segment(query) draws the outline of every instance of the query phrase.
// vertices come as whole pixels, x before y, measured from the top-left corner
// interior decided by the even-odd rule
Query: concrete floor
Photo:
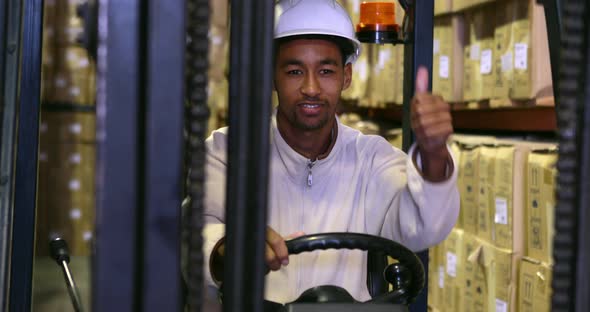
[[[73,307],[71,303],[62,271],[55,261],[48,257],[36,257],[34,264],[33,287],[32,311],[37,312],[73,311]],[[77,285],[81,298],[83,307],[86,311],[90,311],[91,298],[90,257],[79,257],[71,257],[70,266],[74,280]]]

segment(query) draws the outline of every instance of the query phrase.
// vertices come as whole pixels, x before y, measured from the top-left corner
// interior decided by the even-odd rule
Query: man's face
[[[321,129],[327,126],[336,111],[336,107],[342,91],[349,87],[351,79],[351,64],[343,66],[341,52],[338,46],[330,41],[319,39],[297,39],[282,44],[277,51],[275,70],[275,88],[277,92],[279,101],[278,112],[286,119],[293,130],[308,131]]]

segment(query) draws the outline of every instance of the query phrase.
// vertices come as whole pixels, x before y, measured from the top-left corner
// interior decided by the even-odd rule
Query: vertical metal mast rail
[[[97,118],[97,200],[96,243],[93,260],[93,311],[181,311],[180,231],[181,223],[182,163],[182,136],[184,88],[185,18],[185,1],[99,0],[99,22]]]
[[[230,55],[230,90],[228,175],[226,201],[227,208],[226,217],[227,230],[226,260],[224,278],[224,312],[262,311],[264,278],[264,257],[268,179],[271,103],[273,56],[273,35],[274,1],[264,0],[232,1]]]
[[[563,7],[563,19],[559,89],[558,117],[559,135],[559,151],[557,187],[557,202],[555,214],[554,261],[552,311],[588,311],[590,307],[590,296],[588,296],[590,272],[588,268],[590,261],[590,215],[589,211],[590,207],[588,190],[590,174],[590,79],[588,74],[590,57],[590,33],[588,19],[589,4],[587,0],[566,0]]]
[[[9,299],[10,258],[9,260],[12,238],[12,229],[11,222],[14,210],[14,160],[16,124],[18,89],[18,82],[19,76],[18,72],[20,56],[17,48],[20,44],[20,2],[16,0],[0,0],[0,38],[0,149],[0,217],[1,221],[0,226],[0,309],[6,310]]]
[[[405,44],[404,49],[404,77],[403,118],[402,122],[403,130],[402,134],[403,138],[403,149],[406,153],[414,141],[414,137],[411,128],[411,100],[415,92],[415,80],[417,69],[421,66],[426,67],[429,73],[432,73],[433,26],[434,0],[411,0],[409,6],[410,12],[406,12],[410,17],[410,24],[412,37],[410,38],[411,42]],[[428,269],[425,269],[425,279],[426,283],[424,289],[411,306],[412,311],[427,311],[427,300],[428,274]],[[428,268],[428,249],[418,254],[425,268]],[[432,74],[429,77],[429,90],[432,91]]]
[[[209,21],[209,0],[187,0],[187,22],[186,79],[188,104],[186,108],[185,132],[186,140],[185,146],[186,150],[185,168],[188,182],[186,191],[189,201],[184,212],[182,237],[186,252],[184,256],[184,265],[186,272],[186,280],[187,292],[186,301],[189,311],[201,311],[203,304],[203,254],[202,250],[203,242],[202,236],[204,207],[203,202],[204,192],[205,138],[209,113],[207,102],[208,39]]]
[[[37,179],[37,166],[40,100],[43,3],[41,0],[20,1],[20,11],[16,16],[22,16],[21,24],[20,45],[18,40],[9,48],[16,54],[20,54],[18,83],[17,96],[13,99],[17,105],[15,141],[16,145],[16,156],[14,182],[14,208],[12,220],[12,241],[17,243],[12,244],[12,253],[10,261],[10,294],[9,311],[30,311],[31,307],[34,248]],[[12,8],[19,7],[18,2],[14,2]]]

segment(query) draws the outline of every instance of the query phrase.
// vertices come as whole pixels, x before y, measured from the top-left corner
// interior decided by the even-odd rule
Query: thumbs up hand
[[[452,163],[446,145],[447,140],[453,132],[452,120],[450,112],[450,106],[439,96],[435,96],[428,92],[429,78],[427,69],[421,66],[417,72],[415,84],[416,90],[415,95],[411,102],[411,127],[415,134],[419,152],[422,162],[422,173],[424,178],[432,182],[443,181],[446,177],[447,164]]]

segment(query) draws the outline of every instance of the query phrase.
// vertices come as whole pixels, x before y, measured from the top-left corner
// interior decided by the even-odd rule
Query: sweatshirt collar
[[[271,131],[274,152],[276,152],[290,177],[295,180],[305,182],[308,174],[308,167],[310,160],[297,152],[289,146],[280,133],[278,129],[276,118],[277,112],[275,108],[271,123],[272,133]],[[333,147],[328,156],[315,162],[313,168],[314,175],[321,175],[323,170],[324,164],[328,163],[335,158],[341,148],[342,142],[342,126],[337,116],[336,117],[336,125],[339,129],[335,134],[335,142]]]

